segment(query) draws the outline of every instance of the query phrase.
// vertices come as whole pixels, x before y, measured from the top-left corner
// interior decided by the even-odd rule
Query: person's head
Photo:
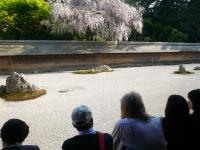
[[[192,105],[192,109],[195,111],[200,111],[200,89],[196,89],[191,91],[188,93],[188,97],[190,101],[190,102]]]
[[[188,118],[189,114],[189,107],[187,102],[185,98],[179,95],[172,95],[168,98],[165,110],[165,115],[166,119],[177,121],[184,120]]]
[[[17,119],[11,119],[9,120],[5,123],[1,129],[1,136],[2,140],[5,145],[10,145],[18,143],[22,143],[28,135],[29,133],[29,127],[24,121]]]
[[[71,117],[72,119],[72,123],[73,125],[78,131],[87,130],[92,127],[93,127],[93,120],[92,113],[89,107],[85,106],[86,105],[82,105],[77,107],[73,110]]]
[[[130,92],[132,93],[129,93],[123,96],[121,100],[121,118],[135,118],[144,120],[148,120],[149,117],[147,113],[146,112],[145,107],[143,102],[142,97],[139,93],[135,92]]]

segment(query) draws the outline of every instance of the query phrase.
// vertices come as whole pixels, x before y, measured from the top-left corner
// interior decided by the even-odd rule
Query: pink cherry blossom
[[[142,32],[143,24],[142,14],[143,10],[141,7],[134,7],[127,4],[120,0],[63,0],[62,2],[57,0],[56,2],[51,2],[52,8],[52,17],[51,24],[53,32],[62,33],[74,31],[78,33],[82,34],[86,33],[86,28],[90,28],[91,31],[95,32],[97,36],[105,40],[116,40],[120,41],[124,40],[128,40],[132,25],[137,32]]]

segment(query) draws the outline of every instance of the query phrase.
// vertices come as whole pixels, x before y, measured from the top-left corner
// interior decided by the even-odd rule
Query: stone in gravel
[[[6,93],[11,93],[26,92],[34,91],[39,89],[38,87],[33,84],[28,82],[26,78],[23,74],[19,74],[15,72],[13,72],[6,80]]]
[[[64,93],[74,91],[74,89],[67,89],[63,90],[60,90],[59,93]]]
[[[7,93],[6,92],[6,86],[2,85],[0,87],[0,95]]]
[[[197,66],[193,69],[196,70],[200,70],[200,66]]]
[[[107,65],[101,65],[103,66],[99,66],[94,69],[96,70],[100,70],[102,72],[109,72],[113,71],[112,68]]]
[[[186,69],[183,65],[179,65],[179,73],[186,73]]]

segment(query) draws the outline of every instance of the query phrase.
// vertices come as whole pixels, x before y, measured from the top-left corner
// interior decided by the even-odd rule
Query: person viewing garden
[[[192,138],[191,136],[192,141],[192,145],[194,150],[199,150],[200,148],[199,142],[200,136],[200,89],[196,89],[194,90],[193,90],[188,93],[189,102],[191,105],[191,109],[192,107],[193,112],[190,116],[191,122],[191,126]]]
[[[111,135],[110,135],[106,133],[102,133],[94,130],[93,127],[93,119],[91,110],[87,106],[83,105],[80,106],[75,108],[72,113],[71,117],[73,126],[78,130],[79,134],[80,135],[78,135],[66,140],[63,144],[62,147],[63,150],[113,150],[113,141]]]
[[[196,89],[188,92],[189,104],[183,96],[177,95],[172,95],[168,98],[165,110],[165,117],[162,118],[149,116],[146,111],[141,95],[135,91],[124,95],[121,99],[121,119],[116,123],[111,136],[109,133],[102,133],[94,130],[93,125],[93,117],[90,108],[84,105],[81,105],[73,109],[71,116],[73,128],[76,128],[79,134],[64,141],[62,147],[63,150],[79,150],[83,149],[102,150],[127,150],[131,149],[142,150],[175,150],[179,149],[186,150],[190,149],[194,150],[198,150],[199,128],[199,104],[200,90]],[[39,150],[40,148],[36,145],[22,145],[29,133],[29,126],[23,121],[19,119],[11,119],[4,123],[1,129],[1,137],[3,145],[3,150]],[[189,105],[194,111],[190,116],[189,109]]]
[[[167,150],[166,144],[164,136],[160,118],[152,117],[147,114],[143,102],[142,97],[139,93],[135,92],[131,92],[123,96],[121,100],[121,120],[118,121],[115,126],[112,135],[113,136],[114,150],[133,150],[131,149],[138,150]]]
[[[184,97],[183,97],[179,95],[172,95],[168,98],[165,110],[165,116],[166,117],[162,118],[162,122],[164,131],[165,138],[167,142],[167,144],[168,150],[178,150],[176,149],[188,150],[192,148],[191,141],[191,131],[189,115],[189,107],[187,102]]]
[[[10,119],[5,123],[1,129],[1,137],[3,144],[3,149],[1,150],[39,150],[39,147],[35,145],[22,145],[23,141],[25,140],[29,133],[29,126],[23,121],[19,119]]]

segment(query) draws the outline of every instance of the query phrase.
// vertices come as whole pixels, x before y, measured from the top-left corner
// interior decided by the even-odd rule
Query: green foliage
[[[65,30],[65,33],[57,33],[51,32],[51,37],[52,39],[61,40],[73,40],[88,41],[105,41],[99,37],[98,37],[96,33],[91,31],[88,27],[86,30],[86,33],[84,34],[78,34],[78,33],[74,31],[75,32],[66,32]]]
[[[15,15],[11,15],[10,17],[7,11],[2,11],[4,10],[0,11],[0,39],[4,37],[6,37],[9,32],[9,28],[14,26],[14,19]]]
[[[143,21],[144,25],[142,34],[136,32],[133,27],[131,33],[129,37],[129,41],[165,42],[200,42],[200,0],[125,0],[124,2],[128,3],[131,5],[136,6],[141,5],[145,9],[143,17]],[[79,34],[74,31],[67,34],[57,33],[52,33],[50,28],[48,25],[50,20],[51,10],[50,5],[44,0],[0,0],[0,39],[46,39],[69,40],[90,40],[99,41],[103,40],[94,32],[89,29],[88,28],[85,34]],[[105,40],[112,40],[111,38]]]
[[[72,73],[77,74],[95,74],[103,72],[100,70],[95,70],[89,69],[91,70],[79,70]]]
[[[1,98],[2,98],[7,101],[21,101],[35,99],[41,96],[46,94],[46,90],[42,89],[39,89],[39,90],[27,92],[11,93],[6,93],[2,95],[1,94]]]
[[[101,68],[98,67],[96,68],[85,70],[79,70],[72,73],[77,74],[95,74],[105,72],[112,72],[115,70],[111,70],[103,69],[100,67]]]
[[[186,41],[188,35],[183,33],[177,29],[172,27],[169,25],[167,25],[159,23],[152,23],[152,21],[147,19],[147,20],[144,21],[144,25],[143,34],[141,35],[136,35],[137,39],[134,39],[135,40],[139,40],[149,42],[153,42],[157,41],[162,42],[181,42]],[[138,34],[134,32],[136,31],[132,31],[132,34]],[[133,39],[133,38],[135,37],[129,37]]]
[[[137,5],[138,4],[138,0],[124,0],[125,3],[132,5]]]
[[[50,15],[50,11],[51,11],[49,4],[43,0],[1,0],[0,3],[0,39],[31,39],[40,38],[45,35],[48,34],[47,25],[48,20]]]
[[[140,35],[136,34],[134,30],[132,30],[132,33],[128,40],[144,41],[173,42],[200,42],[200,7],[200,1],[198,0],[127,0],[129,3],[134,5],[136,3],[140,5],[145,8],[145,12],[143,16],[144,24],[143,33]]]

